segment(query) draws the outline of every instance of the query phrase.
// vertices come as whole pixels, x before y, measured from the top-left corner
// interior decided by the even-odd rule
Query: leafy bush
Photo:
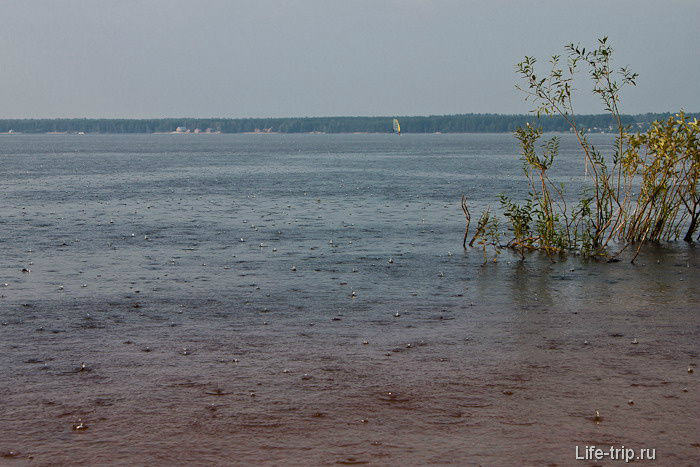
[[[513,235],[506,245],[500,245],[499,219],[488,210],[483,213],[470,246],[477,242],[482,246],[486,263],[486,247],[490,245],[497,250],[505,246],[518,251],[523,258],[526,251],[543,251],[549,254],[575,253],[591,257],[611,258],[610,247],[613,243],[626,247],[637,243],[637,255],[643,243],[677,240],[685,229],[684,240],[691,242],[700,225],[700,176],[699,127],[697,119],[688,120],[683,112],[665,121],[654,121],[645,134],[634,134],[623,124],[620,112],[620,92],[625,86],[636,85],[637,74],[624,67],[616,71],[611,66],[612,49],[606,38],[601,38],[593,51],[570,44],[566,46],[567,55],[563,66],[561,56],[551,57],[549,73],[542,77],[535,73],[536,58],[527,57],[517,65],[517,71],[526,85],[518,87],[535,106],[533,112],[537,115],[558,115],[567,121],[581,148],[588,179],[587,193],[572,207],[567,206],[564,186],[555,184],[548,175],[558,156],[559,140],[556,136],[541,143],[542,129],[528,125],[517,129],[515,135],[520,143],[523,168],[529,184],[529,196],[522,205],[501,194],[500,203]],[[593,84],[593,92],[600,97],[604,108],[616,123],[614,153],[608,158],[588,140],[586,131],[577,124],[572,99],[574,76],[581,63],[586,66]],[[469,229],[468,209],[463,196],[463,209],[467,218],[464,247]]]

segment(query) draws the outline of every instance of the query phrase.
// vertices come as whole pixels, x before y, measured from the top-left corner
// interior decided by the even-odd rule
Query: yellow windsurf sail
[[[394,118],[393,121],[393,131],[398,134],[400,135],[401,133],[401,128],[398,119]]]

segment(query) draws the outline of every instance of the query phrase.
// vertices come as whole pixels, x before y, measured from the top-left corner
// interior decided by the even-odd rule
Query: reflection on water
[[[507,135],[390,135],[14,136],[0,137],[2,203],[0,207],[0,389],[4,397],[0,409],[0,462],[63,463],[233,464],[478,463],[487,465],[570,464],[576,444],[654,447],[675,465],[697,461],[694,416],[697,412],[698,269],[696,248],[682,244],[646,249],[636,263],[606,264],[533,255],[524,262],[508,254],[482,268],[480,251],[462,252],[461,193],[467,194],[474,209],[496,204],[498,192],[525,191],[513,138]],[[577,185],[582,179],[574,143],[564,136],[559,178]],[[603,422],[592,421],[597,409]]]

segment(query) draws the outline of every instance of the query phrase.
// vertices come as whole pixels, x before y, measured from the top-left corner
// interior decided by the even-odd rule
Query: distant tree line
[[[204,131],[208,129],[225,133],[240,133],[262,131],[285,133],[307,133],[312,132],[335,133],[351,133],[356,132],[383,133],[392,132],[392,117],[305,117],[301,118],[258,118],[236,119],[208,118],[200,119],[188,118],[137,119],[0,119],[0,133],[12,132],[25,133],[68,132],[103,133],[143,133],[174,132],[177,128]],[[537,118],[532,115],[472,114],[459,115],[398,116],[403,133],[487,133],[512,132],[529,122],[540,127],[546,132],[568,132],[570,127],[560,115]],[[618,127],[609,114],[576,116],[579,126],[593,132],[607,131]],[[634,130],[646,130],[653,121],[667,119],[671,113],[647,113],[635,115],[622,115],[622,123]],[[689,118],[700,117],[700,114],[689,114]]]

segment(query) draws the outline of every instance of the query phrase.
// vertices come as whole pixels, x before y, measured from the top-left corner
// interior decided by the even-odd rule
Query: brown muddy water
[[[615,465],[625,461],[575,460],[575,446],[656,448],[656,460],[637,463],[655,465],[698,465],[700,459],[698,360],[700,296],[697,248],[682,243],[645,248],[635,266],[626,261],[610,264],[532,255],[523,263],[506,253],[482,268],[480,251],[461,251],[463,221],[458,198],[466,192],[474,209],[495,204],[498,192],[524,193],[516,146],[511,135],[219,135],[35,136],[13,135],[0,138],[0,465],[410,465],[443,464],[501,466],[542,465]],[[569,136],[563,136],[560,178],[576,190],[583,182],[582,169]],[[604,146],[607,137],[592,135]]]

